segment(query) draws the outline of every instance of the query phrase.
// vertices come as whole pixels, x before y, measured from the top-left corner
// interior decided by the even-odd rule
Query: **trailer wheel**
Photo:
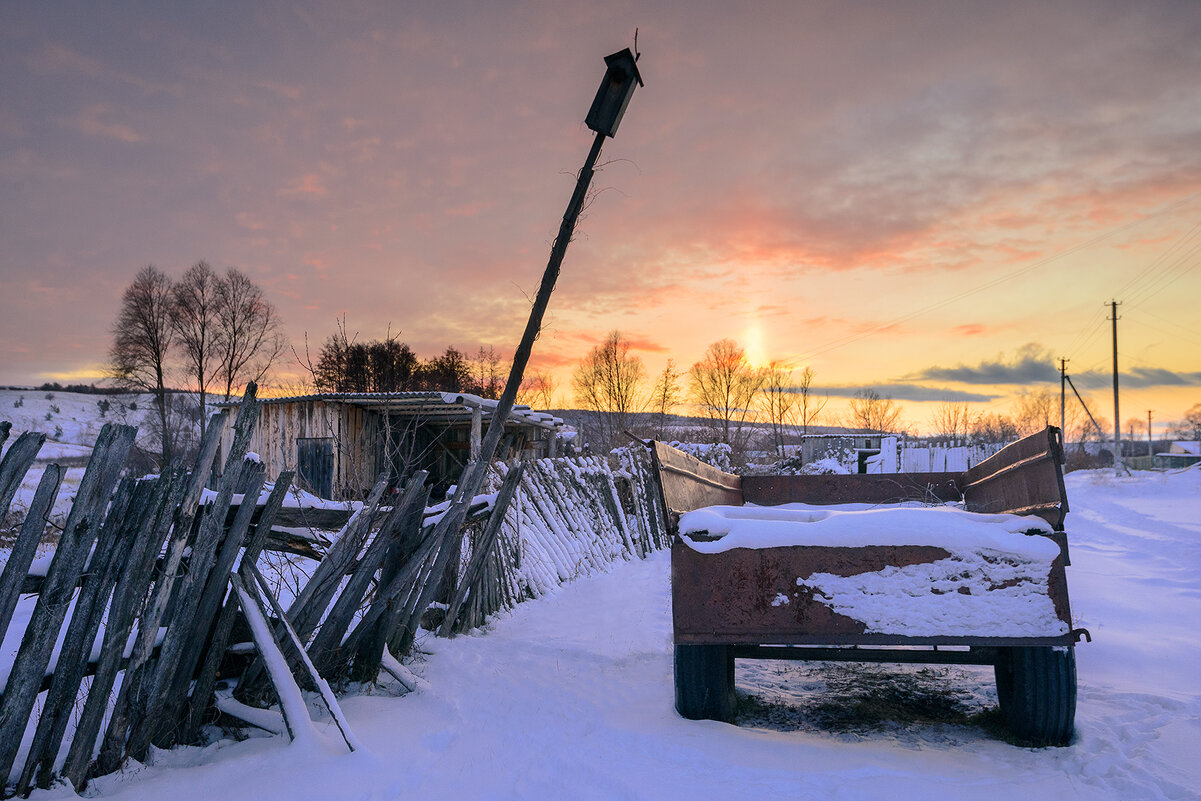
[[[681,716],[693,720],[708,719],[730,722],[734,720],[736,708],[734,689],[734,660],[728,646],[718,645],[676,645],[674,652],[674,672],[676,708]]]
[[[1014,737],[1025,744],[1040,746],[1063,746],[1068,744],[1073,736],[1077,689],[1077,683],[1074,648],[1070,647],[1013,647],[1003,649],[995,669],[998,699],[1001,713]]]

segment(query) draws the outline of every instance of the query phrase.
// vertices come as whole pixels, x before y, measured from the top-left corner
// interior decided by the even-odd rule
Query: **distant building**
[[[265,464],[269,481],[285,470],[295,470],[299,486],[321,497],[336,500],[358,498],[367,493],[378,475],[387,468],[400,480],[420,469],[429,471],[436,497],[457,482],[465,466],[479,450],[482,434],[487,428],[498,401],[467,394],[423,391],[388,393],[329,393],[293,397],[260,399],[260,417],[249,447]],[[517,405],[508,418],[495,458],[505,460],[563,455],[566,428],[560,418]],[[230,415],[224,432],[223,453],[232,446],[234,415]],[[217,405],[235,408],[236,401]]]
[[[1154,467],[1175,468],[1190,466],[1201,462],[1201,441],[1177,441],[1172,443],[1167,453],[1155,453],[1154,458]]]
[[[870,458],[881,453],[882,434],[876,433],[859,433],[854,431],[843,433],[806,434],[801,436],[799,445],[785,447],[786,453],[793,456],[799,455],[804,464],[810,464],[832,458],[852,473],[868,473],[868,462]]]

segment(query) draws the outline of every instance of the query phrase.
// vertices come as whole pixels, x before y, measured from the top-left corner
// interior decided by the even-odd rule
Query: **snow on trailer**
[[[1072,629],[1066,582],[1067,544],[1062,525],[1067,508],[1059,431],[1049,429],[1015,443],[965,473],[744,478],[725,474],[659,442],[653,446],[667,519],[672,530],[672,594],[677,710],[687,718],[734,719],[733,667],[735,658],[750,658],[994,665],[1002,713],[1016,737],[1031,742],[1063,745],[1072,738],[1076,693],[1074,645],[1082,631]],[[962,501],[963,509],[947,507],[951,501]]]

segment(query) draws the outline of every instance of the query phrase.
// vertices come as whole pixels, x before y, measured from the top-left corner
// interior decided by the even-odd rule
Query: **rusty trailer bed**
[[[1062,450],[1059,429],[1049,428],[1009,446],[965,473],[948,473],[741,477],[724,473],[660,442],[652,445],[666,521],[674,537],[671,552],[673,628],[676,651],[677,708],[685,717],[730,720],[734,716],[733,663],[735,658],[764,658],[951,663],[995,665],[1002,710],[1017,737],[1034,743],[1063,744],[1070,740],[1075,706],[1074,644],[1080,632],[1072,629],[1065,567],[1070,563],[1063,523],[1068,507],[1062,475]],[[1033,635],[981,624],[981,612],[987,617],[991,593],[974,589],[972,625],[943,625],[936,631],[881,630],[848,613],[809,580],[816,575],[828,581],[868,574],[887,602],[887,580],[911,567],[920,572],[933,570],[935,565],[956,565],[945,541],[940,546],[920,543],[792,544],[775,547],[734,547],[710,553],[680,534],[680,515],[705,507],[755,505],[860,503],[882,505],[915,501],[936,504],[959,501],[968,512],[1012,514],[1039,518],[1040,535],[1056,543],[1047,561],[1026,567],[1019,580],[1030,582],[1048,621]],[[996,590],[997,608],[1011,581],[984,587]],[[940,601],[909,597],[903,600],[920,604]],[[1005,559],[1004,553],[988,553],[988,560]]]

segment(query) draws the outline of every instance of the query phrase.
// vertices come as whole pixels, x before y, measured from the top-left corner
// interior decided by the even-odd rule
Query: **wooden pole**
[[[459,536],[473,497],[478,493],[514,405],[516,396],[554,288],[567,247],[571,240],[591,182],[595,165],[605,138],[604,133],[598,133],[577,179],[576,186],[563,218],[522,338],[516,351],[506,385],[491,419],[481,447],[479,460],[470,464],[464,472],[452,505],[435,529],[433,537],[440,547],[429,580],[422,588],[416,608],[416,620],[441,589],[442,582],[436,579],[443,575],[450,557],[457,550],[451,546],[451,538]]]
[[[1110,305],[1112,312],[1111,320],[1112,324],[1113,380],[1114,410],[1114,466],[1116,474],[1120,474],[1122,470],[1121,438],[1120,433],[1119,388],[1118,350],[1117,327],[1118,316],[1116,308],[1121,303],[1111,299]]]

